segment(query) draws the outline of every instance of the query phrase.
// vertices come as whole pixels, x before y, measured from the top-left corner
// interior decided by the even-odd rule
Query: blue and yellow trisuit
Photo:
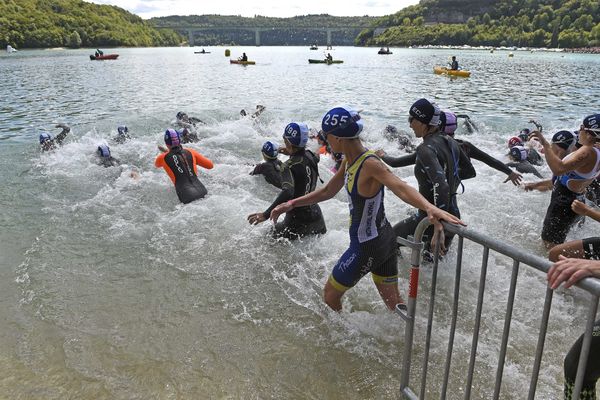
[[[366,273],[371,272],[374,281],[378,284],[396,284],[398,277],[396,236],[390,224],[386,218],[384,210],[384,189],[383,184],[375,196],[368,198],[361,196],[358,192],[358,180],[364,161],[371,157],[379,158],[371,151],[365,151],[350,165],[346,165],[345,178],[345,186],[348,196],[350,216],[350,247],[341,257],[335,266],[329,279],[330,283],[338,290],[344,291],[354,286]]]

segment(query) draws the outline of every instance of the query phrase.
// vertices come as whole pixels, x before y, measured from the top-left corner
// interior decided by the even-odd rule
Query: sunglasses
[[[595,129],[585,128],[584,125],[581,125],[580,127],[580,131],[585,131],[597,138],[600,137],[600,129]]]

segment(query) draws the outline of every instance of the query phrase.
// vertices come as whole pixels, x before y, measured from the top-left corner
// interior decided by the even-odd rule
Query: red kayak
[[[97,56],[93,55],[90,55],[90,60],[112,60],[117,59],[119,55],[117,54],[110,54],[106,55],[101,55]]]

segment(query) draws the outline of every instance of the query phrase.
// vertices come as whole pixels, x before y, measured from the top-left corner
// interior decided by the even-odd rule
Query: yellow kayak
[[[232,64],[249,65],[255,65],[255,61],[248,61],[234,60],[230,59],[230,63]]]
[[[435,74],[444,74],[452,76],[469,77],[471,73],[469,72],[471,71],[461,70],[451,70],[446,67],[436,66],[433,69],[433,70]]]

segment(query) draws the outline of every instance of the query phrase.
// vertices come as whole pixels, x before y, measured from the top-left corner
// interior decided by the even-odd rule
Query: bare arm
[[[590,161],[590,148],[583,147],[575,151],[572,156],[565,160],[560,159],[552,150],[551,145],[539,131],[534,131],[530,136],[537,138],[544,148],[544,155],[549,166],[554,175],[559,176],[571,171],[579,169],[586,166]]]
[[[600,222],[600,210],[593,208],[578,200],[574,200],[571,206],[572,210],[577,214],[590,217],[596,221]]]
[[[345,162],[344,161],[334,176],[329,180],[325,186],[308,194],[280,204],[271,211],[270,216],[271,220],[276,221],[280,215],[289,211],[295,207],[305,206],[321,202],[332,198],[340,191],[344,184]]]
[[[550,190],[552,190],[553,186],[553,183],[551,179],[547,179],[549,180],[546,180],[530,183],[525,184],[524,187],[525,191],[537,190],[542,192]]]

